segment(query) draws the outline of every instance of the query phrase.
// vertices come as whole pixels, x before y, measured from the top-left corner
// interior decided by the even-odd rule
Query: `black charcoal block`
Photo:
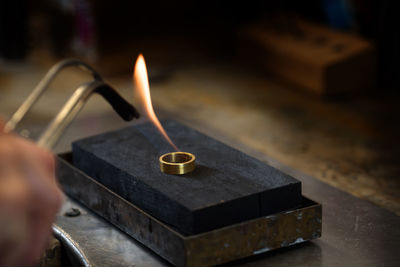
[[[193,172],[182,176],[163,174],[159,168],[159,157],[163,152],[170,150],[149,124],[138,125],[80,140],[73,143],[73,163],[77,167],[116,193],[153,216],[172,226],[185,235],[196,234],[235,223],[286,210],[299,206],[301,202],[301,182],[272,167],[226,145],[195,130],[172,120],[166,120],[161,122],[171,138],[181,150],[195,154],[197,167]]]

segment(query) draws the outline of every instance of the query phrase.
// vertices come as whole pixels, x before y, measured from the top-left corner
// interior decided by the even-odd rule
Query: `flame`
[[[142,103],[144,107],[144,111],[148,117],[151,121],[156,127],[162,135],[175,150],[175,151],[179,151],[179,150],[169,137],[158,119],[153,109],[147,72],[146,64],[144,58],[142,54],[140,54],[137,59],[135,66],[133,78],[136,89],[137,87],[136,95],[141,103]]]

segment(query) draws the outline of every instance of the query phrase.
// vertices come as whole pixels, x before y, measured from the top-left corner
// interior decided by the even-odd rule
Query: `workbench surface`
[[[302,181],[304,195],[323,205],[322,235],[320,239],[291,247],[265,253],[229,264],[229,266],[362,266],[400,266],[400,255],[397,250],[400,243],[400,217],[367,201],[362,200],[298,171],[292,169],[264,156],[253,150],[246,148],[241,151],[267,161],[272,165]],[[148,249],[115,228],[74,201],[67,199],[58,217],[56,224],[71,236],[85,254],[86,260],[95,266],[166,266],[170,265]],[[69,211],[72,207],[80,209],[83,213],[79,216],[71,218],[63,215],[65,211]]]
[[[399,192],[400,158],[396,156],[400,150],[397,140],[399,132],[396,114],[390,111],[398,108],[390,96],[354,98],[350,100],[325,101],[281,86],[263,77],[229,66],[213,66],[187,67],[176,71],[167,70],[168,79],[157,83],[151,83],[153,103],[161,117],[172,117],[221,141],[272,165],[302,181],[304,195],[323,204],[323,227],[321,239],[304,245],[269,253],[241,262],[254,266],[294,265],[299,266],[400,266],[400,256],[398,249],[400,242],[400,209]],[[88,212],[74,219],[59,215],[58,224],[71,232],[71,236],[85,245],[88,258],[98,265],[112,265],[117,261],[142,266],[166,265],[166,263],[136,242]],[[57,152],[69,150],[71,142],[83,137],[126,126],[100,98],[92,98],[56,148]],[[0,74],[0,113],[9,117],[48,69],[34,64],[18,66],[13,69],[3,70]],[[82,76],[78,71],[68,71],[54,83],[54,88],[47,97],[48,105],[41,102],[24,124],[35,134],[66,100]],[[132,97],[131,76],[127,75],[122,77],[109,77],[108,81],[128,99]],[[64,207],[80,205],[68,201]],[[108,242],[97,239],[105,237]]]

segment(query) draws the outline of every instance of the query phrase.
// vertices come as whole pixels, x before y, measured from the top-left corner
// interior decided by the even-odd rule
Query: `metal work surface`
[[[322,237],[315,241],[285,249],[264,253],[232,264],[234,265],[259,266],[313,266],[400,266],[400,255],[397,250],[400,243],[400,217],[393,214],[366,201],[358,199],[315,179],[268,159],[269,163],[303,182],[303,194],[323,205],[323,222]],[[92,214],[77,204],[68,200],[58,218],[57,225],[70,235],[79,245],[92,265],[97,266],[164,266],[168,264],[149,250],[98,217]],[[83,211],[82,215],[72,218],[63,216],[63,212],[72,206],[77,207]],[[63,141],[65,147],[59,147],[60,150],[65,149],[70,141],[78,137],[79,132],[71,131]],[[267,157],[240,145],[236,147],[249,154],[265,161]],[[221,139],[229,144],[230,140]],[[100,132],[108,129],[96,129]],[[108,123],[106,128],[112,127]]]
[[[262,253],[268,251],[301,243],[321,237],[321,206],[317,203],[304,198],[302,200],[301,207],[270,215],[261,217],[194,235],[185,236],[140,209],[111,191],[101,184],[74,167],[70,161],[71,154],[59,156],[57,176],[60,183],[65,192],[96,213],[170,262],[178,266],[210,266]]]
[[[58,217],[56,225],[69,235],[79,246],[85,257],[88,261],[90,266],[167,266],[167,264],[155,254],[151,252],[133,239],[121,232],[74,201],[67,197]],[[68,217],[63,214],[68,211],[73,207],[77,208],[81,211],[81,215],[74,217]],[[79,258],[74,262],[82,262]],[[74,258],[78,258],[76,255]]]
[[[305,194],[321,201],[324,207],[323,216],[323,234],[321,239],[291,248],[273,252],[267,252],[261,255],[234,263],[236,265],[257,266],[306,266],[398,266],[400,262],[400,256],[397,251],[400,243],[399,217],[369,203],[349,195],[322,183],[310,177],[304,176],[296,176],[304,182]],[[168,264],[149,250],[111,225],[68,198],[57,220],[57,225],[70,235],[73,240],[77,242],[92,266],[164,266]],[[81,210],[82,214],[76,217],[67,217],[62,214],[72,207],[77,207]]]

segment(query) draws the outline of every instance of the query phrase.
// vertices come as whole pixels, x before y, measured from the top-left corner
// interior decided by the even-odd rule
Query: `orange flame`
[[[142,54],[140,54],[136,61],[133,78],[136,89],[137,87],[136,95],[141,103],[142,103],[144,107],[144,111],[151,121],[156,127],[162,135],[175,150],[175,151],[179,151],[179,150],[169,137],[158,119],[153,109],[147,72],[146,64],[144,58]]]

